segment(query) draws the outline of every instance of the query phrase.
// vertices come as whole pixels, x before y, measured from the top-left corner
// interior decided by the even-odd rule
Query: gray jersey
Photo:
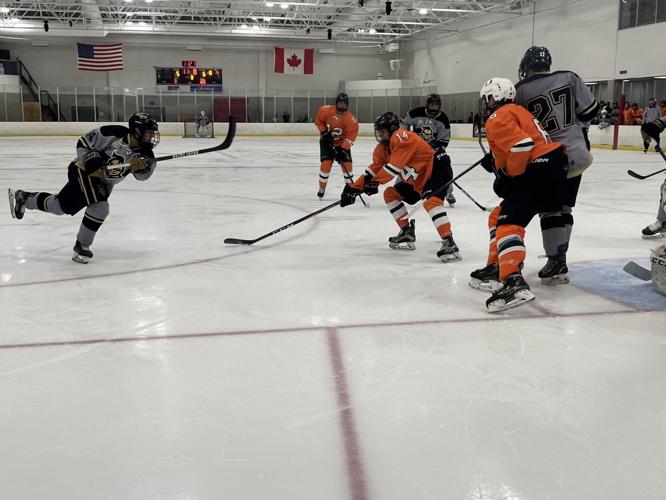
[[[573,72],[567,71],[557,71],[552,73],[536,74],[522,80],[515,85],[517,93],[515,102],[527,108],[538,120],[554,141],[562,143],[566,148],[569,161],[569,178],[581,174],[591,163],[592,159],[583,130],[586,123],[596,116],[598,105],[596,100],[581,78]]]
[[[419,135],[436,150],[447,147],[450,139],[450,123],[448,118],[444,112],[440,111],[436,116],[432,117],[428,116],[425,106],[411,109],[401,120],[401,126],[407,130],[411,130]]]
[[[643,123],[647,123],[652,122],[660,118],[660,108],[656,106],[652,107],[648,106],[644,108]]]
[[[117,184],[132,172],[129,166],[122,166],[122,164],[129,163],[132,158],[141,155],[154,160],[154,154],[150,148],[142,148],[138,150],[131,150],[128,143],[129,128],[123,126],[115,125],[109,125],[95,129],[81,136],[77,144],[77,157],[73,162],[84,171],[84,156],[91,151],[96,151],[102,155],[107,167],[107,174],[106,179],[112,184]],[[147,171],[133,174],[138,180],[146,180],[151,176],[156,166],[156,162],[152,161]]]

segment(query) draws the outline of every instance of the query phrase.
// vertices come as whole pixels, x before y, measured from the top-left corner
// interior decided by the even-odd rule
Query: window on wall
[[[656,16],[657,0],[638,0],[637,17],[637,26],[652,24],[656,23]]]
[[[619,29],[624,29],[666,21],[666,0],[620,0],[620,12]]]

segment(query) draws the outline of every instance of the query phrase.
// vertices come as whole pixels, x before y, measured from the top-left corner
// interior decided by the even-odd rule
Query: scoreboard
[[[156,67],[156,84],[161,85],[222,85],[222,70],[219,68],[199,68],[196,61],[182,61],[181,67],[172,67],[168,68],[160,67]]]

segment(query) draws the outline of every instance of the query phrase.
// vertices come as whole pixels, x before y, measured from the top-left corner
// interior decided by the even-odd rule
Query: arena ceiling
[[[40,1],[0,1],[0,36],[7,38],[12,36],[45,35],[46,21],[48,25],[48,36],[76,36],[103,37],[114,33],[195,35],[209,37],[223,37],[318,40],[332,39],[339,42],[350,42],[386,44],[429,31],[445,32],[456,31],[456,25],[462,20],[490,15],[519,15],[531,0],[448,0],[442,1],[404,0],[240,0],[228,1],[190,0],[62,0]]]

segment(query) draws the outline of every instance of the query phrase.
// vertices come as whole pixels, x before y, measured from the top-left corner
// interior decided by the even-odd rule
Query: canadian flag
[[[280,47],[274,47],[274,72],[277,73],[297,75],[309,75],[313,74],[314,66],[314,49],[296,49]]]

